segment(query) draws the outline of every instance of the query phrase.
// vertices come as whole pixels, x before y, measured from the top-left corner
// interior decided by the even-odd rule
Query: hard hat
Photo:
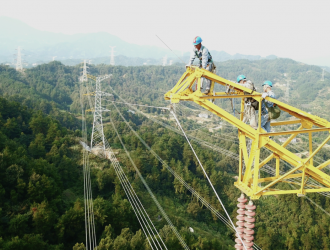
[[[238,83],[242,80],[247,78],[243,75],[239,75],[237,78],[237,83]]]
[[[270,81],[265,81],[262,85],[262,86],[266,85],[270,85],[268,86],[272,87],[272,82]]]
[[[197,45],[201,43],[202,41],[201,37],[197,36],[196,36],[193,41],[193,45]]]

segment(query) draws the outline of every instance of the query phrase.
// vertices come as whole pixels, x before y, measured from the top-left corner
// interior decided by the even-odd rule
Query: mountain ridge
[[[21,21],[6,17],[0,17],[0,33],[2,37],[0,40],[0,63],[12,63],[14,58],[15,49],[20,46],[24,49],[23,56],[24,60],[29,64],[38,63],[45,63],[51,61],[54,57],[60,61],[89,59],[93,60],[107,56],[110,58],[110,45],[115,46],[116,56],[123,56],[137,61],[137,58],[145,59],[151,61],[155,60],[157,65],[162,64],[162,59],[165,55],[174,62],[179,62],[176,56],[172,54],[168,49],[154,46],[138,45],[127,42],[118,37],[105,32],[101,32],[84,34],[76,34],[70,35],[59,33],[54,33],[46,31],[41,31],[30,26]],[[238,53],[233,55],[228,54],[224,51],[218,51],[210,49],[214,60],[219,62],[229,60],[245,59],[252,60],[259,60],[264,58],[258,55],[243,55]],[[190,52],[183,53],[179,51],[174,51],[175,54],[181,54],[184,61],[188,62],[189,58]],[[191,51],[192,47],[190,44],[186,47]],[[271,56],[265,59],[273,59],[277,56]],[[131,65],[127,60],[123,65]],[[136,65],[143,65],[143,63]]]

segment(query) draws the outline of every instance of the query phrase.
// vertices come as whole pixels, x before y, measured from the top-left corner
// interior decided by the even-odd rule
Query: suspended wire
[[[219,150],[219,148],[213,147],[212,147],[204,142],[204,145],[202,142],[202,145],[209,147],[213,150],[223,153],[232,158],[236,160],[239,160],[239,157],[233,153],[229,151],[228,150],[228,154],[226,154],[225,149]],[[173,131],[178,133],[178,130],[170,126],[150,117],[142,112],[143,111],[136,110],[148,118],[159,124],[163,126],[165,125],[165,127]],[[261,171],[265,172],[271,175],[275,175],[275,170],[267,164],[265,164]],[[321,187],[319,184],[314,181],[312,182],[309,178],[308,183],[309,184],[315,184]],[[296,181],[292,179],[287,179],[294,182],[299,185],[300,185],[301,182],[300,181]],[[323,195],[327,197],[330,197],[328,193],[323,193],[325,192],[319,194]],[[289,164],[284,161],[283,160],[284,164],[288,165]],[[281,174],[283,174],[286,172],[280,171]],[[195,141],[199,143],[202,141]],[[245,164],[243,164],[244,169],[245,168]],[[237,140],[237,138],[233,138],[236,140]],[[231,141],[235,142],[234,140]],[[235,156],[231,155],[234,154]],[[290,166],[291,168],[293,167],[291,166]]]
[[[87,149],[83,149],[83,164],[84,186],[84,197],[85,219],[85,223],[86,245],[86,249],[96,249],[97,245],[94,219],[93,204],[91,185],[90,176],[89,157]],[[80,99],[82,111],[82,135],[85,142],[87,141],[87,132],[85,114],[83,106],[82,95],[83,93],[81,84],[80,91]]]
[[[275,170],[266,164],[261,170],[262,171],[266,172],[272,175],[276,174],[275,173]],[[319,183],[312,179],[309,179],[307,182],[307,184],[311,184],[316,185],[322,187]],[[323,192],[319,194],[321,194],[325,196],[329,197],[330,194],[328,193]],[[293,167],[286,162],[281,159],[282,162],[284,162],[284,164],[290,166],[291,169]],[[292,181],[300,185],[301,182],[299,181],[300,182],[293,180]],[[282,174],[284,174],[284,172],[282,171],[279,172]],[[267,150],[272,153],[273,152],[267,149],[265,150]],[[243,168],[245,168],[245,164],[243,164]],[[207,134],[205,132],[201,131],[200,132]],[[236,143],[234,142],[236,141],[232,140],[233,143]],[[238,160],[239,160],[239,158],[235,159]],[[307,187],[305,188],[309,188],[311,187]],[[237,140],[236,137],[235,140]],[[228,139],[227,139],[227,140],[231,141]],[[290,180],[292,179],[287,179]],[[224,139],[223,137],[222,139]],[[300,178],[299,176],[298,178]]]
[[[136,215],[142,228],[145,228],[144,232],[148,239],[148,234],[149,234],[151,240],[154,244],[154,248],[158,249],[157,243],[160,249],[162,249],[161,245],[157,239],[157,234],[162,244],[167,250],[166,246],[159,235],[150,218],[144,208],[142,204],[134,190],[129,181],[118,161],[113,152],[107,140],[105,140],[105,154],[106,158],[110,160],[114,168],[124,190],[126,195],[127,196],[132,207],[136,211]],[[148,241],[152,248],[152,244],[149,240]],[[149,232],[147,235],[145,232]]]
[[[147,115],[142,112],[138,110],[136,110],[148,118],[161,125],[175,132],[177,132],[178,131],[174,128],[155,119],[153,119]],[[275,173],[274,169],[269,166],[266,163],[263,168],[261,170],[270,174],[274,175]],[[324,193],[319,193],[327,197],[329,197],[328,195],[330,194],[326,193],[322,192]],[[318,205],[309,198],[307,199],[309,200],[318,206]],[[123,100],[118,94],[116,94],[119,98]],[[320,209],[325,211],[324,209],[319,206]],[[231,125],[223,124],[222,125],[230,126]],[[186,108],[191,109],[191,108],[185,106]],[[297,182],[295,183],[299,184],[301,183]],[[200,111],[198,110],[192,110],[195,111]],[[215,148],[213,147],[212,149],[214,150]],[[286,164],[287,164],[285,161],[283,162]],[[281,171],[279,171],[283,173],[280,174],[283,174],[284,173]],[[238,159],[239,158],[235,159],[238,160]],[[310,180],[309,178],[308,182]],[[112,88],[111,89],[114,91]],[[319,186],[321,187],[320,184]],[[243,165],[245,165],[244,163]],[[294,181],[293,179],[292,181]],[[269,169],[266,169],[267,168]]]
[[[232,225],[235,230],[245,249],[247,250],[247,249],[239,233],[236,229],[233,222],[221,200],[212,183],[201,162],[200,162],[199,158],[196,153],[187,136],[182,128],[182,127],[174,112],[172,110],[171,113],[174,117],[177,123],[185,137],[188,143],[196,158],[199,164],[202,169],[204,174],[208,181],[213,191],[221,205],[227,216]]]
[[[160,240],[163,244],[166,250],[167,249],[161,238],[155,228],[143,207],[136,194],[131,186],[131,191],[129,188],[127,183],[129,183],[128,179],[125,180],[125,176],[127,178],[122,170],[120,165],[119,165],[118,161],[114,162],[113,160],[116,159],[111,149],[109,143],[107,146],[107,151],[109,151],[112,161],[114,168],[119,179],[131,205],[133,210],[136,215],[144,233],[152,249],[158,249],[162,249],[161,245],[157,239],[157,234]],[[86,164],[87,167],[85,172],[87,173],[86,181],[87,189],[87,199],[86,203],[87,207],[87,219],[89,227],[88,231],[89,235],[89,241],[90,249],[96,249],[96,236],[95,231],[94,216],[92,204],[91,193],[91,186],[90,175],[87,174],[90,170],[88,167],[89,163]],[[152,228],[149,223],[146,217],[143,213],[144,211],[153,227],[156,233],[153,232]],[[87,141],[87,137],[86,122],[84,126],[86,132],[84,133]],[[92,103],[88,94],[89,103],[92,109]],[[150,237],[153,244],[150,242],[149,237]],[[92,212],[93,217],[89,216]],[[87,249],[88,247],[88,241],[87,243]],[[156,245],[155,240],[157,243]]]
[[[136,106],[149,107],[153,108],[164,109],[169,110],[169,108],[165,107],[150,106],[146,105],[134,104],[122,102],[119,102],[107,100],[108,101],[114,103],[119,103],[123,104]],[[109,105],[111,105],[110,103]]]
[[[157,243],[161,250],[162,248],[156,238],[154,233],[141,209],[137,203],[135,196],[131,191],[131,187],[128,187],[127,182],[124,178],[123,170],[118,167],[119,166],[114,163],[118,160],[111,157],[109,158],[112,158],[112,164],[121,183],[124,191],[129,201],[138,220],[143,230],[152,249],[156,248],[157,249],[158,249],[157,244],[156,245],[155,240]],[[153,246],[149,240],[149,236],[154,245],[154,248]],[[147,231],[148,233],[145,232]]]
[[[154,157],[158,159],[162,165],[166,167],[173,176],[179,180],[181,184],[187,188],[192,194],[192,195],[196,197],[198,201],[200,201],[206,207],[226,225],[234,232],[235,232],[235,227],[232,226],[226,218],[207,201],[193,188],[186,182],[185,182],[183,178],[175,172],[172,168],[168,166],[168,164],[161,159],[158,155],[158,154],[153,151],[150,147],[136,132],[127,121],[116,106],[117,105],[114,105],[118,113],[126,124],[146,148],[154,155]],[[256,249],[260,249],[254,242],[254,248]],[[121,97],[119,96],[114,92],[120,99]]]
[[[160,161],[162,165],[166,167],[181,183],[182,184],[190,191],[191,191],[193,195],[195,195],[204,205],[204,201],[208,206],[208,202],[201,197],[191,186],[184,181],[182,177],[175,172],[172,168],[167,165],[167,163],[162,160],[158,155],[158,154],[153,151],[150,147],[136,132],[130,125],[121,113],[118,108],[114,105],[117,110],[118,113],[122,118],[126,124],[137,137],[146,148]]]
[[[145,180],[136,166],[130,155],[125,146],[114,124],[112,120],[110,119],[112,126],[116,133],[119,140],[125,151],[127,156],[131,162],[136,172],[137,173],[148,192],[155,203],[159,210],[170,226],[172,230],[177,237],[184,248],[185,249],[189,249],[184,240],[177,230],[159,203],[149,187]]]
[[[156,36],[169,50],[170,48],[170,52],[171,50],[172,52],[178,59],[185,64],[185,62],[180,58],[176,55],[177,54],[173,52],[175,51],[172,51],[172,49],[166,44],[165,43],[157,34]]]

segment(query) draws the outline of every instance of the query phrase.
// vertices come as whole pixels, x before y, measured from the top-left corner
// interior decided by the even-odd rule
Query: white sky
[[[197,35],[202,36],[203,44],[211,50],[225,51],[231,54],[237,53],[264,56],[272,54],[282,57],[287,57],[297,60],[302,60],[319,57],[330,58],[330,34],[329,30],[330,18],[330,0],[278,0],[274,1],[264,0],[219,0],[215,1],[177,0],[120,0],[114,1],[97,0],[91,1],[79,0],[1,0],[0,16],[6,16],[18,19],[37,29],[68,34],[80,33],[105,32],[115,35],[131,43],[165,47],[154,34],[159,36],[173,49],[184,51],[190,51],[193,38]]]

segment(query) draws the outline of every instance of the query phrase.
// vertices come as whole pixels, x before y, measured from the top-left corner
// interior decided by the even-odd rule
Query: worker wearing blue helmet
[[[197,36],[196,36],[193,41],[194,48],[193,49],[188,66],[192,65],[196,57],[199,59],[199,66],[211,72],[215,73],[215,67],[211,55],[206,47],[202,45],[202,41],[201,37]],[[208,94],[210,90],[211,81],[207,79],[203,78],[202,77],[201,88],[205,88],[205,94]]]
[[[265,99],[266,97],[270,97],[275,99],[276,97],[273,91],[272,90],[272,86],[273,86],[271,81],[265,81],[262,86],[263,86],[263,91],[262,96],[263,100],[262,100],[261,119],[261,127],[269,133],[271,129],[270,126],[270,118],[269,113],[267,108],[273,107],[274,103]]]
[[[257,120],[256,110],[258,107],[258,102],[252,98],[250,96],[249,98],[245,98],[244,103],[244,107],[243,122],[245,123],[249,122],[251,127],[255,129],[257,129],[258,125]],[[252,81],[251,80],[247,80],[245,76],[243,75],[239,75],[237,78],[237,83],[241,85],[246,88],[250,89],[254,91],[256,90]],[[247,94],[249,93],[244,93]]]

